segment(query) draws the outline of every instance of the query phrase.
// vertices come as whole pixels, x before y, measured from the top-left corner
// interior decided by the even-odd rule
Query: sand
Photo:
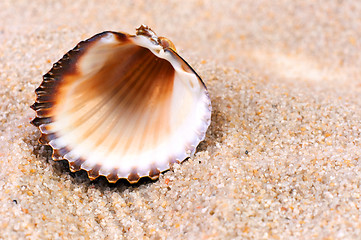
[[[130,1],[69,1],[39,1],[1,0],[0,8],[0,239],[361,239],[361,148],[361,56],[361,3],[357,1],[269,1],[265,0],[233,1]],[[38,144],[39,130],[28,123],[35,115],[29,107],[35,99],[34,89],[42,82],[42,77],[58,59],[80,41],[105,30],[132,32],[141,24],[147,24],[160,35],[166,36],[174,42],[178,51],[196,70],[207,84],[213,105],[212,122],[204,142],[200,144],[195,156],[161,175],[158,181],[144,180],[133,186],[122,180],[110,185],[103,177],[91,182],[85,172],[70,173],[66,161],[54,162],[51,158],[51,149]]]

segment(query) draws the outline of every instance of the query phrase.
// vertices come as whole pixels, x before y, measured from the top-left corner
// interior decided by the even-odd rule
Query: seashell
[[[39,128],[41,132],[40,143],[50,145],[53,150],[52,159],[57,160],[68,160],[71,171],[86,170],[91,180],[103,174],[111,184],[124,177],[131,183],[136,183],[142,177],[158,178],[160,173],[167,170],[175,163],[179,163],[194,154],[197,145],[204,139],[206,131],[210,123],[211,103],[205,84],[189,64],[178,55],[172,42],[164,37],[158,37],[149,27],[142,25],[137,30],[135,35],[108,31],[100,33],[78,44],[75,48],[64,55],[43,78],[41,85],[36,89],[37,99],[31,107],[36,111],[36,117],[31,123]]]

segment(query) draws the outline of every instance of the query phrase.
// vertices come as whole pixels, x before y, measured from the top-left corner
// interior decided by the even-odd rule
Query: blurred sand
[[[361,152],[360,148],[361,106],[361,1],[268,1],[264,0],[234,1],[115,1],[108,0],[98,1],[40,1],[1,0],[0,5],[0,234],[0,239],[360,239],[361,233]],[[194,157],[162,175],[158,181],[143,180],[133,187],[123,180],[111,185],[103,177],[91,183],[85,172],[71,173],[65,161],[55,162],[50,159],[50,150],[38,144],[39,131],[28,123],[35,114],[29,107],[35,100],[34,90],[42,82],[42,77],[58,59],[80,41],[105,30],[124,31],[132,34],[140,24],[147,24],[161,36],[166,36],[174,42],[180,55],[194,67],[208,86],[214,110],[211,125],[206,139],[199,147]]]

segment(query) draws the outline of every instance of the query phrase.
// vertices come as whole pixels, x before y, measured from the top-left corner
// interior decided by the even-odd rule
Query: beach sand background
[[[361,56],[361,1],[281,1],[254,0],[244,1],[160,1],[115,1],[110,0],[96,1],[39,1],[1,0],[0,8],[0,239],[361,239],[361,143]],[[161,175],[158,181],[142,180],[139,184],[131,185],[121,180],[114,184],[108,184],[104,176],[91,183],[85,172],[70,173],[66,161],[54,162],[51,158],[51,149],[38,144],[39,130],[28,123],[34,118],[34,113],[29,107],[35,100],[35,90],[54,63],[79,42],[105,30],[121,31],[133,33],[140,24],[148,24],[159,36],[166,36],[174,42],[180,55],[187,60],[201,76],[208,87],[213,106],[212,121],[205,140],[199,146],[195,156]]]

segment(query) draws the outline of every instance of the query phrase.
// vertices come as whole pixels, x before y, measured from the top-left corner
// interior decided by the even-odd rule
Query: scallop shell
[[[123,177],[131,183],[136,183],[142,177],[158,178],[160,173],[169,169],[172,164],[182,161],[194,154],[197,145],[204,139],[206,131],[210,123],[211,109],[210,99],[205,84],[193,69],[178,55],[172,42],[165,38],[159,37],[147,26],[142,25],[137,30],[136,35],[107,31],[96,35],[85,41],[80,42],[75,48],[64,55],[43,78],[41,85],[36,89],[37,99],[31,107],[36,111],[36,118],[31,122],[41,130],[40,143],[50,145],[53,149],[52,159],[57,160],[68,159],[71,171],[86,170],[91,180],[103,175],[112,183]]]

